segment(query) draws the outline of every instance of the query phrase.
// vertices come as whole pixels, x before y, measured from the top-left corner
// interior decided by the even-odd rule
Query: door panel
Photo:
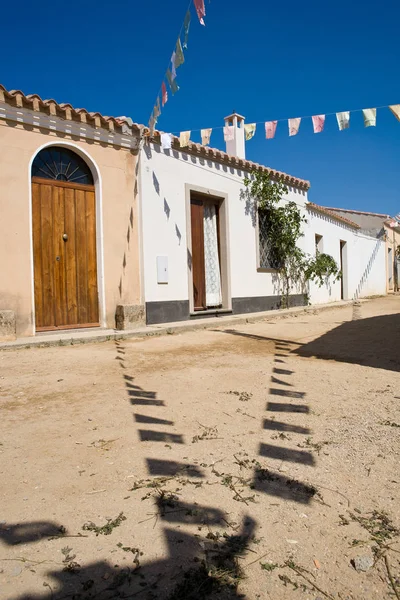
[[[89,322],[98,322],[99,318],[98,307],[97,270],[97,256],[96,233],[96,215],[95,196],[94,192],[86,192],[86,215],[87,237],[87,271],[88,293],[88,318]]]
[[[87,269],[87,251],[86,228],[86,199],[85,192],[81,190],[75,190],[75,203],[76,211],[75,215],[76,221],[76,250],[77,274],[78,304],[78,322],[83,323],[88,323],[88,292]]]
[[[40,186],[40,190],[41,238],[42,285],[42,314],[43,318],[42,327],[50,327],[55,323],[54,304],[54,273],[53,226],[52,186],[48,185]]]
[[[64,188],[52,186],[53,222],[53,252],[51,256],[53,260],[54,270],[54,296],[55,324],[67,324],[67,302],[65,280],[65,262],[64,249],[65,243],[62,237],[65,231],[64,214]]]
[[[68,240],[65,246],[65,274],[67,294],[67,322],[71,324],[78,323],[78,304],[77,281],[76,254],[76,239],[75,216],[75,191],[70,188],[64,188],[65,200],[65,232],[68,232]]]
[[[41,235],[41,210],[40,191],[40,184],[32,183],[32,225],[33,229],[32,233],[33,239],[34,279],[35,278],[34,292],[35,310],[36,323],[43,323],[43,281]]]
[[[205,268],[204,253],[204,206],[202,201],[197,199],[191,198],[191,227],[192,249],[192,268],[193,284],[194,306],[194,310],[204,310],[206,306]]]
[[[64,182],[60,184],[54,181],[38,182],[32,181],[32,199],[35,300],[36,330],[46,330],[98,325],[99,318],[97,280],[96,239],[96,218],[95,195],[92,187],[76,186]]]

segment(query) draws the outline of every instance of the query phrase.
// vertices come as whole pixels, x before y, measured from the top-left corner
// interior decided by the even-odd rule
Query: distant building
[[[385,239],[386,243],[386,268],[387,292],[398,291],[400,283],[399,279],[400,273],[400,225],[399,214],[396,218],[386,214],[359,211],[351,209],[329,208],[330,211],[342,216],[347,217],[359,225],[362,231],[374,236],[378,239]]]

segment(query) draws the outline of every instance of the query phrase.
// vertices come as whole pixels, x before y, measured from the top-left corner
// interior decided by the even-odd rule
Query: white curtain
[[[218,248],[217,221],[215,205],[204,204],[204,246],[205,268],[206,292],[206,303],[207,307],[214,307],[222,304],[221,283]]]

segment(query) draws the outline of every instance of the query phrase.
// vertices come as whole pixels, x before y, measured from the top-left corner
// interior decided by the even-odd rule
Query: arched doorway
[[[43,149],[36,156],[32,165],[32,209],[35,315],[36,331],[42,331],[99,326],[99,309],[97,275],[96,242],[96,212],[95,191],[93,177],[89,167],[81,157],[66,147],[51,146]]]

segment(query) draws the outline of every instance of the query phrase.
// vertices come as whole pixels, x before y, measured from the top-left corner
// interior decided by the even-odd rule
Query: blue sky
[[[331,1],[310,0],[304,3],[257,0],[206,0],[206,27],[200,26],[193,11],[186,61],[178,70],[179,91],[167,104],[158,124],[160,129],[173,132],[223,126],[223,118],[234,109],[245,116],[247,123],[400,103],[400,81],[398,63],[398,29],[400,6],[392,0],[383,0],[379,3],[357,0],[342,5]],[[0,82],[9,89],[17,89],[113,116],[128,115],[138,122],[147,122],[186,11],[188,0],[116,0],[112,2],[81,0],[74,11],[48,0],[39,3],[23,0],[17,4],[4,3],[0,25],[3,58],[0,70]],[[400,126],[388,109],[379,109],[376,127],[364,129],[361,113],[353,113],[349,130],[338,132],[335,116],[327,117],[325,132],[314,135],[310,119],[303,120],[297,137],[288,138],[287,123],[279,122],[275,140],[265,140],[263,126],[259,125],[255,136],[246,146],[247,158],[311,181],[310,200],[323,205],[392,213],[399,212]],[[216,130],[211,139],[211,146],[224,148],[221,130]],[[199,141],[199,132],[192,134],[193,141]]]

